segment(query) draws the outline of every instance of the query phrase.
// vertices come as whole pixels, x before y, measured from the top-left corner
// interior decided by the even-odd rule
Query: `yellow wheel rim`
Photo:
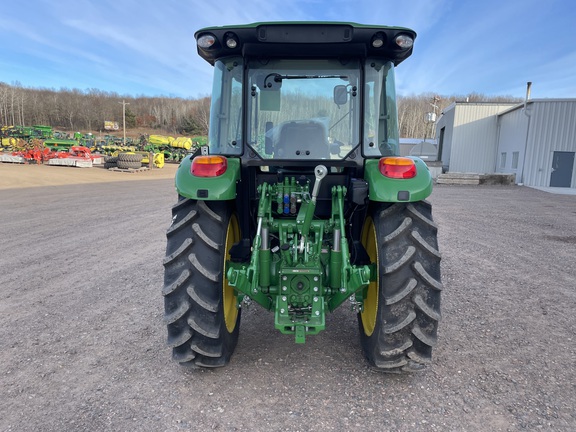
[[[377,273],[377,277],[375,281],[370,283],[367,290],[367,294],[364,300],[364,307],[361,313],[361,321],[363,326],[364,332],[367,336],[371,336],[374,331],[376,323],[378,307],[379,281],[379,273]],[[379,272],[378,252],[376,230],[372,218],[368,217],[364,224],[361,236],[361,241],[369,256],[372,263],[376,263],[378,271]]]
[[[230,334],[234,331],[236,324],[238,315],[237,300],[237,296],[234,291],[234,288],[229,285],[224,274],[223,279],[223,306],[224,318],[227,330]],[[232,246],[240,240],[240,232],[237,217],[232,215],[229,222],[226,235],[225,249],[226,253],[222,268],[225,269],[226,261],[230,260],[230,256],[229,251]]]

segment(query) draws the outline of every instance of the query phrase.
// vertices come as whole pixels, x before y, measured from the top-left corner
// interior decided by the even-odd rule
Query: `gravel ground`
[[[443,260],[443,316],[433,363],[426,372],[407,376],[393,376],[371,372],[362,358],[355,314],[344,306],[327,317],[327,330],[300,345],[273,329],[273,315],[255,306],[243,312],[239,344],[229,367],[214,371],[186,371],[173,362],[165,345],[162,288],[165,235],[175,197],[171,178],[0,190],[0,238],[0,431],[297,431],[326,430],[457,431],[576,430],[576,291],[576,197],[550,194],[523,187],[437,186],[432,196]]]

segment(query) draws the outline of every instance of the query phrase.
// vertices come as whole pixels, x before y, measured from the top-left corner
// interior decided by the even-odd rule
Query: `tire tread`
[[[437,227],[432,218],[432,205],[426,201],[409,203],[372,203],[370,212],[376,233],[379,276],[378,306],[376,312],[376,326],[369,336],[365,333],[361,313],[358,317],[362,348],[369,365],[374,369],[390,373],[408,373],[422,371],[431,361],[432,349],[437,343],[437,327],[441,319],[440,298],[443,287],[440,275],[440,264],[441,256],[437,244]]]
[[[222,305],[223,299],[224,258],[227,227],[232,213],[231,205],[227,202],[212,202],[198,201],[180,197],[179,201],[172,207],[172,223],[166,232],[167,244],[164,262],[164,285],[162,291],[165,307],[164,320],[168,331],[167,344],[172,350],[173,360],[192,369],[222,367],[228,363],[237,343],[241,316],[239,311],[235,328],[229,333],[226,326]]]

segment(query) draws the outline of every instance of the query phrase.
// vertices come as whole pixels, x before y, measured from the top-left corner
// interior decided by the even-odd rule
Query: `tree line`
[[[125,118],[127,130],[138,128],[157,129],[159,134],[208,135],[210,98],[206,97],[195,99],[168,97],[125,96],[96,89],[79,90],[63,88],[59,90],[39,88],[28,88],[16,83],[11,85],[0,82],[0,125],[47,125],[69,131],[104,132],[104,121],[116,121],[122,128],[123,102],[125,102]],[[429,93],[425,94],[398,97],[398,116],[401,138],[431,138],[434,134],[434,125],[426,115],[433,112],[439,115],[447,106],[456,101],[483,102],[521,102],[522,99],[509,96],[490,97],[475,93],[460,95],[445,96]]]
[[[118,122],[121,129],[123,118],[123,102],[125,102],[125,120],[127,130],[136,128],[157,129],[160,133],[192,135],[206,135],[208,130],[210,98],[189,99],[168,97],[122,96],[116,93],[103,91],[96,89],[88,89],[84,91],[77,89],[41,89],[27,88],[18,84],[10,85],[0,82],[0,125],[46,125],[69,131],[104,132],[104,121]]]

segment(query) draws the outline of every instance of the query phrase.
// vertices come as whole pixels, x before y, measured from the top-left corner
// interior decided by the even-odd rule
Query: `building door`
[[[566,152],[557,151],[553,152],[552,171],[550,179],[550,187],[571,187],[575,156],[575,152]]]
[[[442,162],[444,166],[443,159],[443,150],[444,144],[445,126],[440,129],[439,139],[437,160]]]

